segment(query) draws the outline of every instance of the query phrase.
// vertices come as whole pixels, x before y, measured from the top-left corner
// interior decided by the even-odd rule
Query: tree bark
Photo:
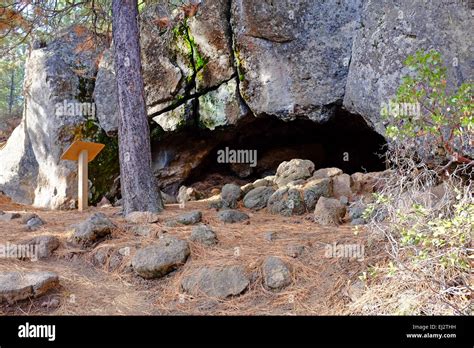
[[[12,115],[14,100],[15,82],[15,71],[13,67],[11,73],[10,91],[8,104],[9,112],[9,116],[13,116]]]
[[[123,211],[124,215],[137,211],[159,212],[163,209],[163,205],[152,169],[151,162],[151,152],[149,128],[144,95],[144,87],[142,73],[139,40],[137,0],[113,0],[112,8],[113,24],[113,38],[115,49],[115,64],[120,116],[119,125],[119,150],[121,181],[121,189],[123,201]]]

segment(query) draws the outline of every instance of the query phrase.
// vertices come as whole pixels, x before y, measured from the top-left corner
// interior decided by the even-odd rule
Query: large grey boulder
[[[297,180],[310,178],[313,173],[315,166],[313,162],[309,160],[295,159],[290,160],[292,161],[284,161],[278,166],[274,181],[278,186],[279,188],[283,187],[289,183]]]
[[[273,193],[270,197],[267,203],[267,208],[270,213],[284,215],[282,216],[300,215],[305,213],[306,209],[304,201],[300,191],[298,188],[294,188],[282,187]]]
[[[250,282],[248,277],[245,272],[244,267],[235,265],[233,266],[220,266],[206,267],[198,269],[189,275],[183,278],[181,283],[183,290],[195,296],[204,295],[211,297],[223,299],[232,296],[240,295],[248,286]]]
[[[288,266],[279,258],[272,256],[268,256],[264,261],[263,265],[263,269],[264,283],[267,288],[274,289],[281,289],[291,284],[291,272]]]
[[[344,106],[350,111],[361,115],[375,127],[378,132],[383,134],[384,128],[380,115],[382,103],[388,103],[401,82],[401,78],[409,72],[402,64],[408,55],[422,49],[435,49],[440,51],[448,67],[448,81],[456,86],[474,76],[474,66],[472,62],[472,49],[474,42],[472,31],[474,19],[466,1],[416,1],[394,0],[370,0],[363,3],[362,26],[358,31],[354,40],[351,63],[344,98]]]
[[[13,132],[4,148],[0,150],[0,190],[17,202],[52,209],[73,207],[77,194],[77,163],[59,160],[62,154],[72,142],[76,133],[85,124],[87,117],[93,116],[92,92],[97,71],[97,63],[105,45],[84,27],[76,26],[58,34],[56,39],[42,48],[34,49],[30,52],[25,65],[24,93],[25,99],[25,106],[21,123]]]
[[[272,187],[261,186],[252,190],[245,195],[243,201],[245,207],[250,209],[259,210],[265,208],[270,197],[275,191]]]
[[[11,304],[26,299],[40,296],[59,285],[59,278],[56,273],[44,271],[40,271],[36,272],[30,272],[23,274],[19,272],[0,272],[0,303],[5,301]]]
[[[142,277],[147,279],[163,277],[163,276],[176,269],[181,265],[185,263],[190,253],[188,242],[172,237],[163,237],[155,244],[138,250],[132,260],[132,266],[135,272]]]
[[[103,213],[95,213],[86,220],[78,224],[74,229],[74,231],[71,237],[71,242],[76,245],[82,248],[86,248],[91,246],[111,234],[112,230],[116,227],[114,223]]]
[[[253,112],[258,115],[265,114],[275,115],[284,120],[293,119],[299,116],[318,121],[326,120],[331,113],[331,104],[343,98],[345,85],[351,57],[352,39],[359,22],[362,0],[353,0],[341,2],[304,0],[298,1],[275,0],[269,1],[242,0],[232,2],[232,27],[235,39],[235,54],[239,62],[240,88],[242,96]]]
[[[96,116],[102,129],[103,129],[109,134],[114,134],[118,132],[119,116],[119,107],[115,73],[114,64],[114,52],[112,48],[106,50],[103,54],[99,64],[93,95],[96,107]]]

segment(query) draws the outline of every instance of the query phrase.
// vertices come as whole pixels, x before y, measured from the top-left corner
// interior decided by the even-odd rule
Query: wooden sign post
[[[88,206],[88,162],[91,162],[102,150],[106,146],[103,144],[90,142],[74,141],[61,157],[64,160],[78,161],[78,207],[79,211],[85,210]]]

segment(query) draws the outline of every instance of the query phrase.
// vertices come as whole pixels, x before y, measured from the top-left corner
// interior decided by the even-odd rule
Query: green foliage
[[[456,89],[447,83],[447,71],[439,52],[432,50],[428,52],[419,51],[405,60],[405,66],[411,70],[412,74],[404,77],[395,97],[389,104],[382,107],[381,115],[388,123],[386,134],[390,139],[406,146],[416,148],[419,154],[429,154],[462,163],[470,162],[468,155],[473,135],[474,125],[474,85],[471,81],[464,83]]]

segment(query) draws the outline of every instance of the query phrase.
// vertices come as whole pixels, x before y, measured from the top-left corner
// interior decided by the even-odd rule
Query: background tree
[[[148,121],[147,117],[141,66],[141,54],[139,42],[138,17],[138,5],[136,0],[114,0],[112,6],[113,28],[113,38],[114,44],[116,77],[118,90],[120,119],[119,124],[119,149],[120,159],[121,189],[123,200],[124,215],[134,211],[143,211],[158,212],[162,210],[163,206],[151,167],[151,151]]]

